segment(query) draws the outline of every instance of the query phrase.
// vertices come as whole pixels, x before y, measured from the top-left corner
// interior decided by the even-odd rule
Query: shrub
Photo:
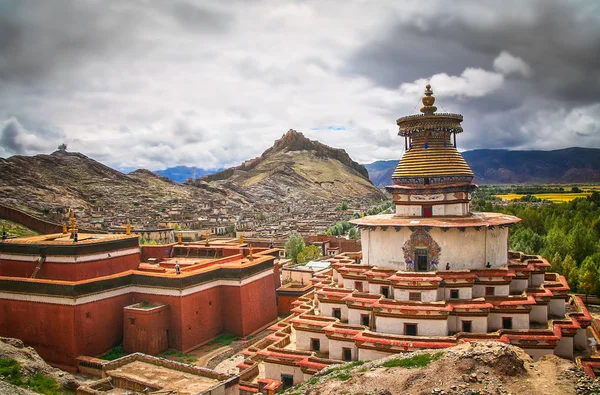
[[[420,354],[407,358],[392,359],[387,361],[382,364],[383,367],[390,368],[394,367],[413,368],[417,368],[424,367],[428,365],[433,361],[438,360],[444,354],[440,352],[435,354]]]
[[[16,361],[9,359],[0,358],[0,379],[4,380],[11,384],[19,386],[23,384],[20,366]]]

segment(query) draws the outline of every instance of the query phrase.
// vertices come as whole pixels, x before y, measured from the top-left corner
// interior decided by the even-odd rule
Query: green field
[[[8,233],[9,236],[31,236],[39,234],[39,233],[28,228],[22,225],[8,220],[0,219],[0,232],[4,230]]]

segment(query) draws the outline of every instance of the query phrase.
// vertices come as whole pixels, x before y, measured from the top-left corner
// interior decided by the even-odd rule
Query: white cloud
[[[520,58],[512,55],[508,52],[502,51],[494,61],[493,63],[494,69],[501,73],[505,75],[515,74],[519,74],[524,77],[529,77],[532,73],[530,66]]]
[[[411,83],[402,83],[399,89],[402,94],[415,94],[422,93],[426,84],[431,83],[435,96],[478,97],[485,96],[501,88],[504,83],[504,75],[478,68],[467,68],[462,72],[460,76],[450,76],[445,73],[436,74],[428,79],[419,79]]]

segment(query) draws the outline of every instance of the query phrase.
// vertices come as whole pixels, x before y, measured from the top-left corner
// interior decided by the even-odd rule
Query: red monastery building
[[[74,369],[78,356],[98,356],[122,342],[127,352],[158,353],[167,348],[189,351],[227,331],[241,337],[248,336],[277,320],[276,288],[280,285],[278,266],[274,264],[280,250],[263,248],[255,251],[237,243],[204,242],[140,247],[136,235],[104,235],[68,233],[1,240],[0,245],[0,336],[15,337],[34,347],[43,358],[54,365]]]

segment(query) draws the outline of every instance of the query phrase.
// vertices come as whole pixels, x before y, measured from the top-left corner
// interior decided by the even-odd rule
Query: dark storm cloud
[[[109,57],[113,57],[123,53],[134,52],[141,54],[147,53],[155,44],[144,31],[151,32],[162,29],[167,29],[160,19],[166,17],[178,27],[204,33],[224,32],[228,29],[232,18],[226,13],[182,2],[143,2],[137,1],[123,2],[108,0],[104,1],[20,0],[0,0],[0,82],[16,82],[29,84],[56,73],[69,71],[91,61],[104,62]]]
[[[586,103],[595,102],[600,94],[600,57],[597,53],[600,46],[600,3],[548,1],[509,3],[506,7],[534,7],[529,18],[517,18],[514,14],[498,12],[492,20],[484,19],[487,23],[479,23],[471,13],[471,20],[460,15],[464,9],[487,4],[491,8],[499,3],[462,1],[445,8],[439,7],[433,11],[406,22],[397,22],[365,44],[352,55],[344,72],[355,73],[366,76],[386,87],[394,88],[402,83],[444,72],[450,75],[459,75],[467,66],[491,70],[493,61],[501,51],[505,51],[524,60],[533,70],[532,81],[540,94],[575,103]]]
[[[15,118],[11,116],[4,124],[0,131],[0,148],[6,153],[11,155],[16,154],[29,154],[41,151],[47,151],[57,146],[57,142],[60,141],[60,134],[53,130],[42,128],[38,129],[33,133],[24,128],[22,124]]]

